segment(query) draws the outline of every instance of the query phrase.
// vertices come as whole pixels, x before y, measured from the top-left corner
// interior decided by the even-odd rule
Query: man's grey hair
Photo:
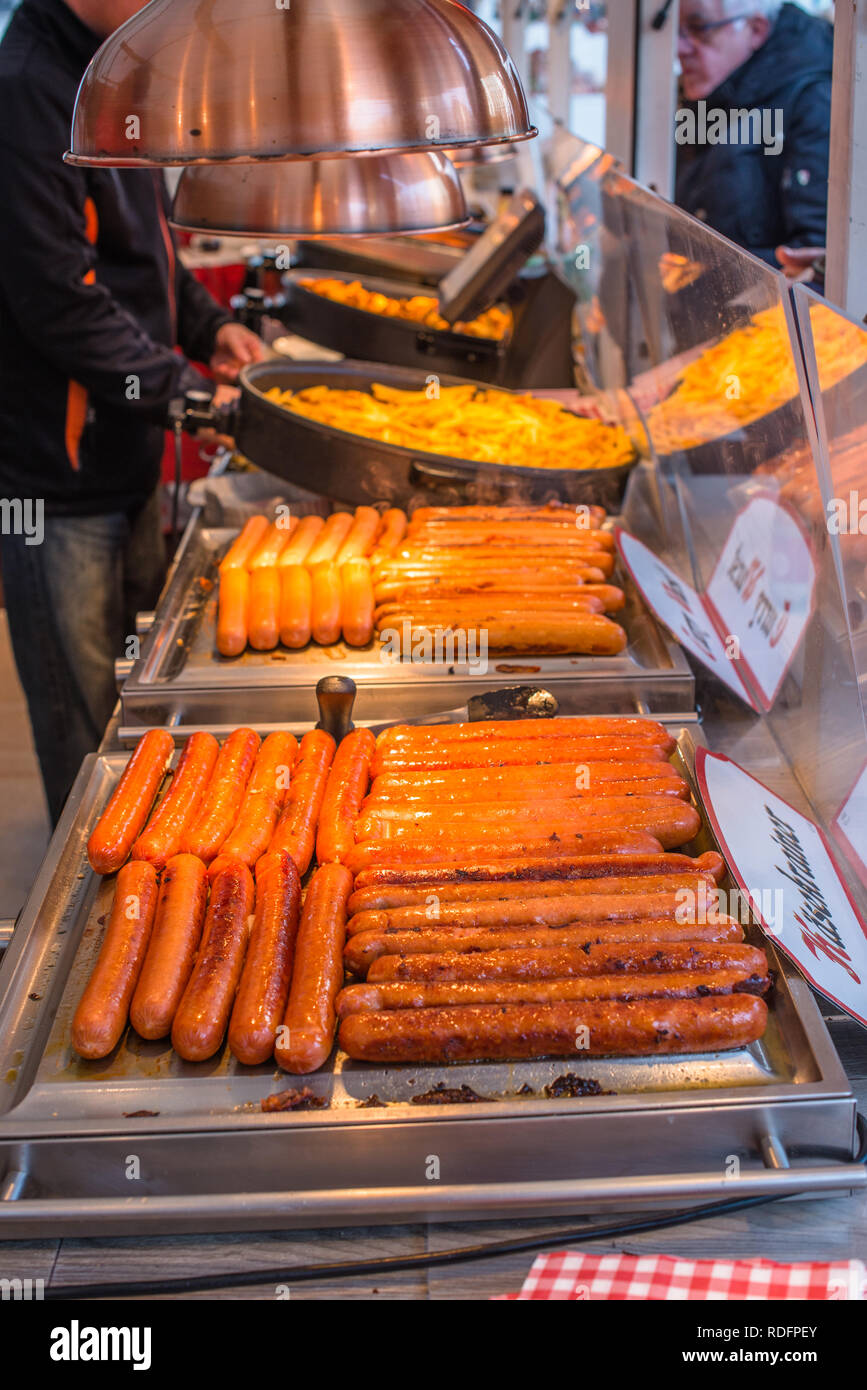
[[[722,0],[722,15],[762,15],[773,23],[777,17],[783,0]]]

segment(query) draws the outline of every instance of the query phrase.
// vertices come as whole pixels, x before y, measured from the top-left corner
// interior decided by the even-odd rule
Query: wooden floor
[[[14,918],[23,905],[45,851],[49,836],[49,821],[24,698],[14,665],[5,609],[0,608],[0,918]]]

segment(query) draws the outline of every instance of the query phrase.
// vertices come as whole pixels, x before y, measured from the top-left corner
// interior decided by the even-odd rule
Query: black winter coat
[[[795,4],[784,3],[767,41],[706,98],[706,110],[767,108],[782,111],[782,148],[779,154],[765,154],[762,143],[678,145],[675,203],[779,270],[774,251],[777,246],[825,246],[833,32],[829,24],[808,15]],[[685,103],[685,109],[696,110],[698,103]]]
[[[187,386],[205,387],[206,381],[173,347],[178,344],[189,359],[208,361],[218,327],[231,318],[177,260],[166,218],[168,200],[161,172],[73,167],[63,163],[78,83],[100,40],[59,0],[22,0],[0,45],[0,432],[0,494],[44,499],[46,513],[98,513],[137,505],[158,483],[167,403]]]

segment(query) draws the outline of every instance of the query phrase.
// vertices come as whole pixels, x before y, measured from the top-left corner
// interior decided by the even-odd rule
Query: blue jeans
[[[84,756],[97,748],[117,699],[113,661],[126,654],[127,638],[135,633],[135,612],[154,607],[164,578],[165,554],[160,520],[159,495],[157,491],[135,511],[83,516],[45,516],[43,543],[27,546],[24,534],[0,535],[0,562],[14,656],[26,697],[52,823],[56,823]]]

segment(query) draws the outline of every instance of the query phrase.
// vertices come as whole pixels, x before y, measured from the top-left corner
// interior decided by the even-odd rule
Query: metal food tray
[[[238,450],[256,465],[304,489],[314,485],[321,494],[345,499],[353,504],[386,502],[394,506],[480,502],[545,502],[555,495],[563,501],[578,504],[600,503],[610,510],[617,509],[639,454],[627,462],[603,467],[555,469],[474,461],[384,442],[289,411],[266,396],[271,389],[299,391],[316,386],[369,392],[375,382],[400,389],[425,390],[430,375],[423,369],[356,361],[292,363],[278,357],[243,367],[238,379],[241,394],[233,420],[225,432],[233,434]],[[442,387],[466,385],[484,389],[479,382],[437,372]]]
[[[174,728],[235,727],[239,709],[248,723],[282,724],[309,718],[312,688],[323,675],[351,676],[357,684],[356,717],[363,722],[415,718],[460,705],[480,689],[500,689],[529,681],[546,685],[559,698],[561,714],[612,713],[695,711],[694,677],[681,648],[665,634],[642,601],[622,565],[616,579],[627,593],[627,608],[614,618],[626,628],[630,645],[619,656],[490,656],[485,671],[442,663],[403,662],[382,652],[378,639],[362,650],[341,642],[324,648],[311,642],[304,650],[247,651],[237,658],[222,658],[216,650],[217,565],[236,531],[204,525],[198,512],[187,527],[183,548],[143,641],[140,661],[119,664],[124,732],[134,736],[156,723]]]
[[[127,761],[124,753],[86,759],[0,971],[0,1237],[186,1232],[587,1212],[608,1208],[668,1206],[689,1199],[852,1190],[867,1176],[855,1153],[855,1100],[808,986],[763,940],[776,977],[768,1030],[760,1042],[736,1051],[683,1057],[574,1059],[430,1066],[356,1064],[336,1050],[327,1068],[306,1078],[287,1077],[271,1064],[249,1069],[236,1063],[227,1049],[207,1063],[183,1063],[164,1042],[144,1042],[128,1031],[109,1060],[88,1063],[74,1056],[69,1045],[70,1020],[96,954],[114,886],[91,873],[85,855],[87,837]],[[260,1100],[273,1091],[306,1085],[329,1103],[321,1110],[261,1113]],[[541,1089],[569,1071],[594,1080],[613,1094],[553,1099]],[[676,762],[692,784],[699,725],[675,718],[665,721],[678,740]],[[474,1104],[414,1104],[411,1099],[440,1083],[469,1086],[486,1099]],[[697,853],[714,845],[706,826],[688,850]],[[362,1104],[374,1095],[387,1104],[377,1109]]]

